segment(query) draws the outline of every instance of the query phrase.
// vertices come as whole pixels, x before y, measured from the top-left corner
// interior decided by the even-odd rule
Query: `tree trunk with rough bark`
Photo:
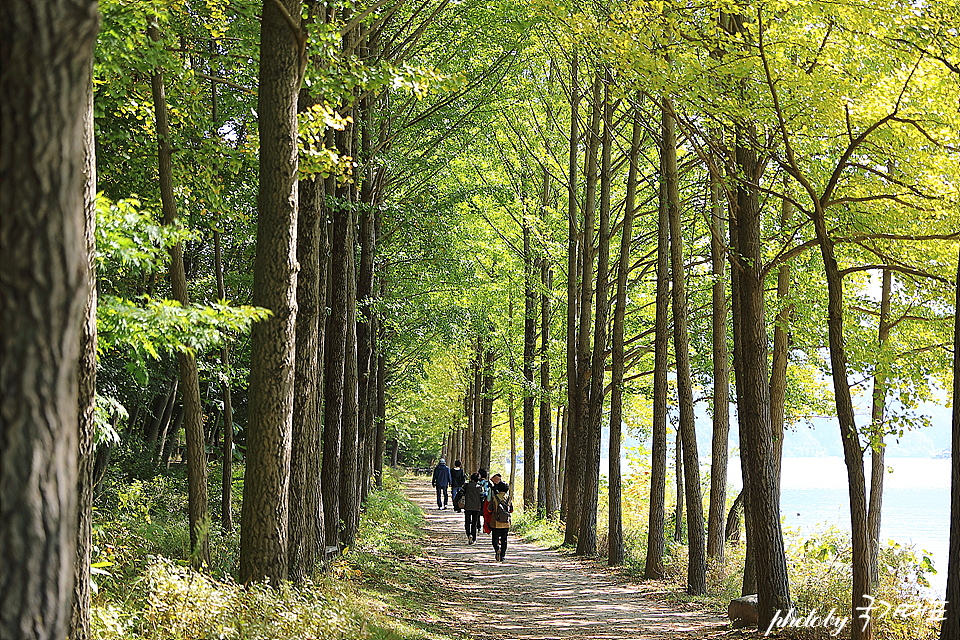
[[[746,125],[738,133],[736,156],[739,172],[736,194],[736,232],[731,223],[731,237],[735,263],[731,268],[738,273],[734,307],[738,309],[735,353],[740,362],[737,372],[738,408],[741,446],[746,478],[745,518],[748,524],[748,544],[753,543],[760,627],[766,629],[777,610],[788,611],[791,605],[783,540],[780,522],[779,496],[776,478],[775,452],[770,421],[770,398],[767,372],[768,354],[764,301],[764,287],[758,182],[763,168],[757,157],[757,134],[753,125]]]
[[[199,373],[195,355],[187,351],[178,351],[178,357],[186,439],[186,455],[188,482],[188,507],[192,563],[195,568],[210,564],[208,529],[207,473],[202,410],[199,383]],[[178,217],[172,173],[172,144],[162,68],[152,74],[151,82],[156,121],[159,166],[158,175],[164,226],[174,225]],[[170,278],[173,297],[184,307],[190,306],[189,295],[184,264],[182,242],[170,247]],[[154,16],[148,24],[148,34],[153,43],[160,44],[159,20]]]
[[[712,290],[713,368],[713,430],[711,462],[711,480],[706,555],[721,565],[724,558],[724,530],[727,493],[727,474],[730,424],[729,407],[729,357],[727,339],[727,314],[725,256],[726,233],[720,201],[720,177],[711,172],[711,259],[714,282]]]
[[[656,292],[653,399],[651,449],[651,477],[647,545],[644,574],[645,579],[661,579],[664,575],[663,559],[666,543],[665,529],[666,523],[665,510],[667,455],[667,420],[669,349],[670,274],[669,269],[669,223],[667,212],[665,181],[661,181],[659,197],[659,209],[657,233],[657,264],[656,271],[657,283]]]
[[[260,157],[256,253],[252,304],[271,310],[272,316],[253,325],[251,340],[251,361],[245,480],[241,516],[241,534],[239,579],[242,584],[267,579],[276,584],[287,578],[287,557],[288,499],[293,398],[297,271],[297,131],[296,108],[301,79],[300,43],[303,34],[292,30],[281,12],[282,8],[299,28],[300,0],[264,1],[262,13],[258,108],[260,139]]]
[[[92,74],[87,80],[84,122],[85,179],[84,184],[84,236],[87,259],[87,297],[84,310],[84,320],[81,333],[78,385],[78,457],[77,508],[78,516],[77,549],[74,571],[74,594],[69,637],[73,640],[86,640],[90,638],[92,519],[94,492],[96,377],[97,336],[96,327],[97,288],[95,264],[96,246],[95,238],[96,218],[96,163],[94,137]]]
[[[531,245],[531,231],[529,223],[524,218],[522,226],[524,271],[524,311],[523,376],[526,383],[523,393],[523,413],[522,417],[524,462],[523,469],[523,510],[533,510],[536,505],[536,434],[534,424],[534,397],[532,391],[534,387],[534,360],[536,349],[536,335],[537,331],[536,314],[536,292],[534,287],[535,263]],[[511,467],[511,475],[514,475],[515,457]]]
[[[638,177],[638,162],[642,131],[640,110],[635,108],[629,159],[629,169],[626,188],[625,208],[621,231],[621,241],[617,272],[616,304],[613,322],[612,350],[611,400],[609,447],[608,496],[608,566],[617,566],[623,564],[624,556],[622,517],[622,489],[620,456],[622,433],[622,411],[624,364],[624,327],[627,298],[627,281],[631,264],[632,227],[636,208],[636,189]]]
[[[880,544],[880,531],[882,502],[885,472],[884,423],[885,405],[886,401],[889,369],[885,366],[878,364],[874,377],[873,400],[871,416],[871,478],[867,522],[870,547],[870,577],[871,583],[875,589],[879,582],[879,571],[878,560]],[[892,276],[890,270],[885,269],[882,276],[880,316],[878,330],[878,344],[882,353],[888,340],[891,328],[890,315]]]
[[[673,291],[674,342],[677,374],[677,389],[679,404],[679,429],[682,441],[688,546],[687,592],[692,595],[700,595],[706,593],[706,566],[705,537],[693,401],[692,376],[690,367],[684,256],[682,244],[676,151],[675,120],[672,100],[665,97],[663,108],[663,151],[665,158],[665,177],[667,185],[667,200],[671,242],[671,264]]]
[[[221,527],[224,532],[233,531],[232,499],[233,439],[234,431],[232,402],[229,348],[225,340],[220,350],[221,364],[224,376],[223,385],[223,428],[224,432],[222,454],[221,501]],[[227,300],[224,282],[220,231],[214,230],[215,248],[215,270],[219,300]]]
[[[0,111],[0,347],[0,558],[0,637],[22,640],[66,638],[71,621],[78,539],[78,417],[81,338],[90,291],[89,255],[85,241],[84,187],[86,170],[84,134],[94,44],[98,25],[95,2],[24,0],[0,4]]]
[[[564,431],[564,450],[560,461],[562,490],[561,503],[561,516],[566,522],[564,544],[570,545],[575,542],[579,516],[578,506],[571,506],[571,496],[576,494],[576,480],[582,455],[579,449],[579,433],[577,419],[579,408],[576,331],[579,308],[578,266],[580,259],[580,249],[578,219],[578,192],[577,183],[579,143],[579,111],[580,95],[578,75],[578,52],[575,46],[572,52],[570,87],[570,100],[571,110],[569,144],[568,191],[568,252],[566,318],[566,365],[567,399],[566,409],[567,421]],[[567,473],[571,460],[579,467],[572,473]],[[571,446],[576,450],[571,454]]]

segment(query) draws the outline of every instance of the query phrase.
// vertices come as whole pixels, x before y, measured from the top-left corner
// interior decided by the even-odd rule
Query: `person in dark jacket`
[[[432,486],[436,488],[437,498],[438,510],[442,510],[447,508],[448,494],[448,488],[451,483],[451,475],[450,470],[447,466],[444,459],[440,458],[438,465],[434,469],[432,481]]]
[[[502,562],[505,556],[512,509],[512,502],[510,496],[508,484],[502,481],[500,474],[496,474],[490,478],[491,485],[487,498],[491,514],[490,523],[492,542],[495,552],[496,561]]]
[[[458,496],[461,490],[461,488],[466,482],[466,478],[464,470],[461,467],[461,461],[457,459],[454,463],[454,467],[451,471],[452,500],[455,511],[461,511],[457,506]]]
[[[472,473],[469,482],[461,488],[465,500],[464,505],[465,519],[464,523],[468,544],[475,544],[478,531],[480,530],[481,524],[481,511],[483,503],[485,499],[484,491],[479,482],[480,478],[478,473]]]

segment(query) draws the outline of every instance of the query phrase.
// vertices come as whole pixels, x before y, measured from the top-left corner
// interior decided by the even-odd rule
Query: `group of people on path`
[[[476,543],[477,535],[482,532],[490,532],[496,561],[503,562],[507,547],[507,535],[510,527],[513,508],[508,484],[502,480],[502,476],[498,473],[487,479],[487,471],[482,468],[471,474],[468,482],[459,460],[455,461],[453,470],[448,467],[442,457],[434,470],[432,484],[436,489],[438,510],[446,510],[448,500],[447,487],[453,488],[453,503],[455,511],[464,511],[464,526],[468,544],[472,545]]]

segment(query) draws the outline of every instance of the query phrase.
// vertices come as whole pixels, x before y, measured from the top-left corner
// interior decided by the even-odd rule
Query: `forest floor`
[[[496,562],[489,534],[478,536],[476,545],[468,545],[463,525],[464,515],[451,509],[437,510],[434,490],[426,483],[408,487],[406,494],[426,511],[425,561],[435,565],[441,583],[438,591],[441,616],[425,616],[416,621],[419,626],[446,636],[484,640],[541,640],[594,639],[645,640],[675,639],[704,640],[758,637],[757,630],[731,630],[727,621],[696,604],[679,601],[676,585],[636,583],[601,564],[523,541],[511,532],[505,562]]]

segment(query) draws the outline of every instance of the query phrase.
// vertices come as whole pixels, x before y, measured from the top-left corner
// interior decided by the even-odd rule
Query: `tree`
[[[192,556],[195,567],[200,567],[209,563],[207,496],[207,461],[204,446],[203,416],[201,404],[198,368],[194,352],[182,349],[178,354],[183,410],[182,416],[186,427],[186,437],[189,505],[188,509]],[[172,164],[172,146],[165,93],[163,71],[158,67],[151,76],[151,83],[157,131],[160,192],[163,212],[163,223],[168,226],[176,223],[178,215],[174,191]],[[184,307],[189,306],[190,302],[184,265],[182,243],[170,246],[170,279],[174,298]],[[155,43],[161,42],[157,16],[152,16],[148,25],[149,38]],[[174,430],[174,436],[178,436],[178,430]]]
[[[90,280],[84,236],[84,190],[85,178],[84,125],[98,15],[95,3],[32,0],[0,6],[0,210],[0,251],[4,257],[0,269],[0,407],[0,450],[0,542],[0,637],[60,639],[66,636],[71,617],[77,545],[78,420],[80,339]]]
[[[667,215],[669,220],[671,258],[673,322],[679,408],[679,440],[682,444],[688,544],[689,551],[687,581],[687,592],[693,595],[706,593],[706,570],[705,537],[699,473],[699,463],[693,409],[692,382],[690,369],[685,274],[681,233],[676,150],[675,118],[672,99],[664,97],[662,109],[662,179],[666,184]]]
[[[261,140],[258,205],[258,224],[253,297],[254,305],[271,310],[271,317],[254,325],[251,338],[251,369],[247,456],[241,523],[240,580],[245,583],[268,578],[275,583],[287,578],[287,495],[289,483],[291,426],[292,422],[297,271],[296,254],[297,197],[297,145],[296,104],[304,65],[299,0],[276,2],[268,0],[264,2],[261,29],[261,62],[258,107]]]

